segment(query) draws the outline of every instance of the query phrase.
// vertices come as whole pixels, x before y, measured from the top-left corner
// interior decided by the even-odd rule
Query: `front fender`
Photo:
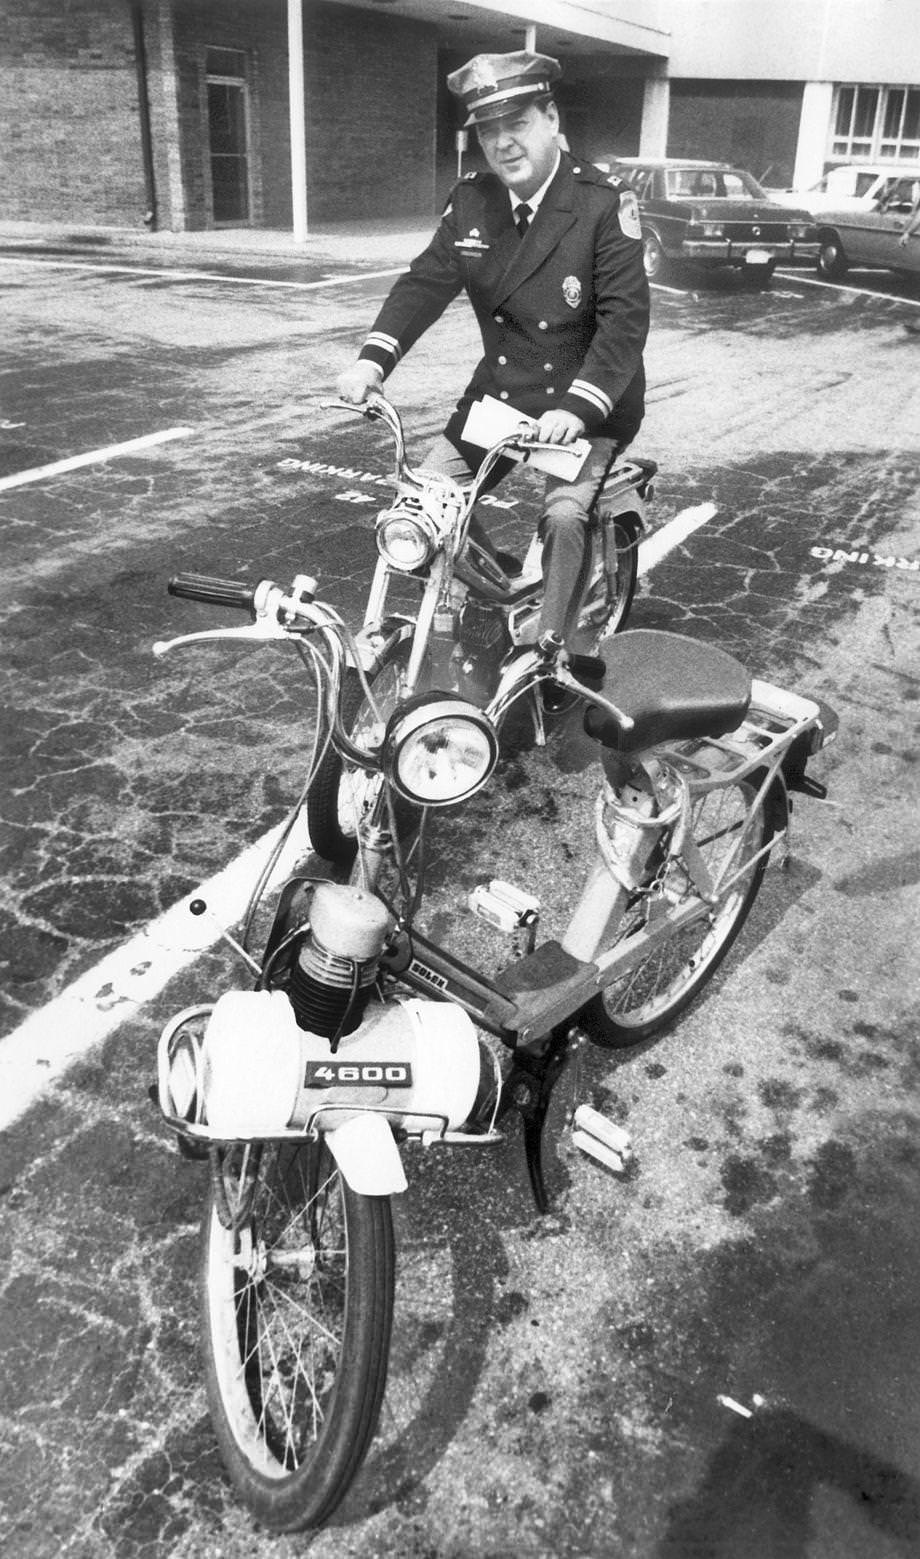
[[[325,1134],[325,1140],[345,1181],[354,1192],[364,1195],[382,1196],[403,1193],[408,1187],[400,1154],[388,1122],[382,1115],[365,1113],[354,1116]]]

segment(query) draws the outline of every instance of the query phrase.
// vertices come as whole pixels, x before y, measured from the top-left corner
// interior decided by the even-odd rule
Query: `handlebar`
[[[195,600],[209,604],[246,611],[254,621],[256,613],[255,602],[257,588],[237,581],[189,573],[180,573],[169,580],[167,588],[169,594],[176,597]]]

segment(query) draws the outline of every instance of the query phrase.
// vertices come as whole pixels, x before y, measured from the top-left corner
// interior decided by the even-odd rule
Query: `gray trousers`
[[[611,438],[590,438],[591,450],[577,478],[573,482],[549,475],[546,480],[538,529],[543,545],[542,564],[544,593],[539,626],[539,634],[553,633],[565,640],[574,632],[579,609],[589,581],[591,557],[588,535],[592,506],[614,459],[623,447]],[[474,475],[461,453],[442,435],[434,441],[421,463],[421,468],[445,473],[465,485]],[[472,539],[494,553],[482,524],[474,514],[470,529]]]

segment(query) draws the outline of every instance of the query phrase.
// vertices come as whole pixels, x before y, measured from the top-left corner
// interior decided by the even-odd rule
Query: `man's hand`
[[[552,444],[570,444],[585,433],[585,423],[576,415],[563,409],[544,412],[537,422],[536,435],[539,441]]]
[[[340,399],[351,404],[360,405],[366,400],[370,392],[379,389],[383,381],[383,373],[379,366],[370,360],[360,359],[339,375],[336,381],[336,391]]]

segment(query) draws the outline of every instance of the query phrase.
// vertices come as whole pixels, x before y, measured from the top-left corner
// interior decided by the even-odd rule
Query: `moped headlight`
[[[379,552],[389,566],[397,570],[411,572],[423,566],[430,558],[438,541],[426,516],[411,514],[400,508],[379,513],[376,528],[376,539]]]
[[[498,740],[493,727],[481,709],[457,696],[435,691],[419,695],[402,706],[391,717],[383,743],[384,769],[395,788],[406,799],[418,806],[444,806],[459,802],[478,792],[492,774],[498,759]]]

